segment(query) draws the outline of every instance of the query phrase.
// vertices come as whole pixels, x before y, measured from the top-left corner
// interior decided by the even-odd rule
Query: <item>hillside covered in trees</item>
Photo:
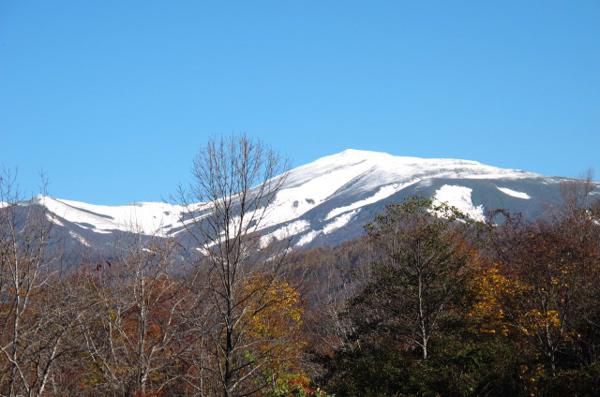
[[[175,239],[145,239],[116,245],[112,256],[102,260],[82,256],[76,268],[60,266],[66,253],[50,232],[53,226],[43,208],[29,205],[24,212],[10,180],[2,180],[0,219],[0,395],[14,396],[444,396],[595,396],[600,386],[600,202],[590,195],[595,185],[585,181],[563,183],[563,204],[535,220],[500,210],[483,222],[471,219],[455,207],[416,196],[388,206],[366,226],[366,235],[336,246],[291,251],[283,240],[266,245],[257,230],[269,202],[281,186],[278,157],[259,143],[243,138],[211,142],[194,162],[195,197],[211,204],[213,210],[199,223],[184,229],[204,247],[190,254]]]

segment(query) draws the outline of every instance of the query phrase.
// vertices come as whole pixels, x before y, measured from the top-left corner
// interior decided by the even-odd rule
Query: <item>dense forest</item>
[[[549,208],[545,216],[533,222],[500,210],[490,214],[486,223],[474,222],[454,208],[419,197],[389,206],[366,227],[365,236],[339,246],[291,251],[282,240],[265,246],[254,230],[280,183],[278,158],[260,144],[244,139],[211,142],[194,163],[195,188],[187,199],[211,203],[211,215],[186,231],[202,244],[195,254],[182,255],[176,239],[156,238],[149,242],[116,244],[113,257],[102,259],[82,257],[75,269],[61,267],[63,255],[43,208],[21,205],[12,179],[0,179],[0,396],[216,396],[598,396],[600,382],[600,201],[592,199],[590,180],[564,184],[562,206]]]

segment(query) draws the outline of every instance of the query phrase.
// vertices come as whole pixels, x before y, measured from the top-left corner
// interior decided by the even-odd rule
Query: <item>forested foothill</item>
[[[475,222],[452,207],[421,197],[390,205],[367,226],[363,237],[337,246],[291,251],[284,240],[265,246],[256,230],[280,184],[285,164],[265,145],[243,137],[212,141],[194,161],[194,187],[182,193],[181,203],[206,202],[212,210],[200,222],[189,216],[183,232],[199,242],[195,255],[182,255],[176,239],[155,238],[119,247],[108,260],[82,258],[75,269],[62,270],[60,241],[53,241],[48,215],[37,206],[21,206],[16,180],[4,175],[0,183],[0,396],[538,396],[596,396],[600,391],[600,202],[593,199],[591,180],[564,184],[562,206],[549,208],[544,216],[534,221],[500,210],[488,215],[488,222]],[[178,263],[184,256],[189,262],[182,273]]]

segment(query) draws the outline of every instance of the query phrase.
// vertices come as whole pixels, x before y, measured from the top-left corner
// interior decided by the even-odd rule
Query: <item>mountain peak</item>
[[[369,222],[389,204],[399,202],[408,197],[416,195],[446,202],[458,208],[474,219],[483,220],[488,209],[502,208],[532,216],[540,213],[542,206],[560,199],[560,178],[545,178],[539,175],[518,170],[500,168],[468,160],[396,156],[389,153],[354,149],[347,149],[290,170],[281,189],[277,194],[259,230],[267,243],[271,239],[291,238],[295,246],[334,244],[363,234],[363,225]],[[50,219],[69,239],[84,246],[109,246],[115,237],[133,233],[178,238],[185,209],[181,206],[162,203],[138,203],[120,206],[105,206],[41,196],[31,203],[45,206],[52,215]]]
[[[316,173],[328,172],[333,169],[339,169],[343,167],[354,167],[356,172],[360,169],[366,168],[389,173],[399,176],[412,176],[416,174],[429,177],[438,176],[447,176],[475,178],[489,177],[493,178],[502,177],[510,178],[537,177],[541,175],[514,169],[506,169],[487,165],[477,161],[449,158],[430,158],[407,156],[398,156],[389,153],[354,149],[349,148],[337,153],[322,157],[310,163],[291,170],[291,174],[312,176]]]
[[[346,159],[357,159],[361,160],[378,159],[394,157],[399,157],[385,152],[362,150],[349,148],[340,152],[329,155],[323,158]]]
[[[338,161],[343,161],[347,160],[354,161],[366,160],[371,161],[379,161],[385,163],[391,161],[396,164],[401,163],[407,164],[428,163],[433,166],[438,165],[454,165],[463,164],[487,166],[479,161],[450,158],[434,158],[410,156],[405,156],[397,155],[386,152],[364,150],[349,148],[340,152],[325,156],[317,160],[328,159]]]
[[[338,155],[351,156],[363,156],[367,157],[374,156],[392,156],[391,154],[384,152],[365,150],[349,148],[348,148],[338,153]]]

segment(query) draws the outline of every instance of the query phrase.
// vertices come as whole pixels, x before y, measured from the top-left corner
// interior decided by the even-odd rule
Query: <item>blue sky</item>
[[[19,169],[20,186],[27,193],[36,190],[40,169],[48,175],[52,196],[110,204],[164,199],[174,192],[178,183],[188,181],[192,156],[213,135],[245,132],[267,142],[298,165],[347,148],[385,151],[399,155],[465,158],[505,167],[525,169],[551,175],[579,176],[591,167],[600,172],[600,4],[598,0],[530,1],[229,1],[0,1],[0,166]]]

